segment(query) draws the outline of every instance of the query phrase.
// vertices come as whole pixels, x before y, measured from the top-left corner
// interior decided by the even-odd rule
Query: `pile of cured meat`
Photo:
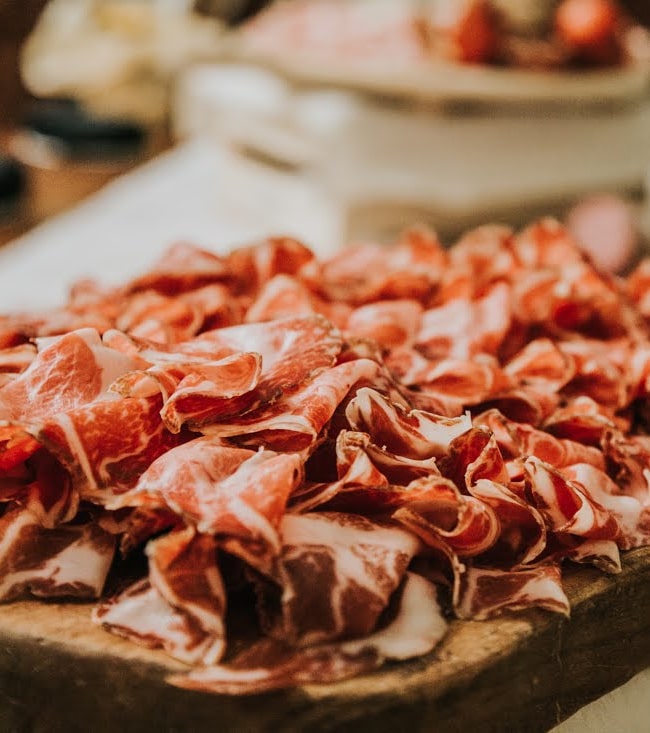
[[[612,574],[620,569],[619,551],[649,543],[650,415],[650,261],[623,280],[596,271],[557,222],[543,219],[520,232],[494,226],[474,229],[447,251],[429,231],[411,229],[393,247],[357,246],[322,262],[296,240],[277,237],[223,256],[177,244],[148,272],[115,289],[80,281],[65,306],[53,312],[6,315],[0,321],[0,597],[4,602],[23,597],[98,599],[92,618],[109,631],[166,652],[189,666],[170,680],[176,685],[222,693],[250,693],[303,683],[332,681],[373,670],[385,661],[427,654],[440,641],[450,617],[483,619],[503,612],[534,607],[569,614],[560,571],[565,562],[590,563]]]

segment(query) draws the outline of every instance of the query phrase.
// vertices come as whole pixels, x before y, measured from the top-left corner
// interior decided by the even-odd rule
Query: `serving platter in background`
[[[334,87],[353,90],[367,94],[428,103],[467,105],[549,105],[574,109],[586,105],[590,107],[613,107],[636,103],[645,98],[649,90],[650,70],[646,64],[631,63],[618,67],[572,70],[538,70],[470,64],[461,64],[437,60],[403,63],[373,58],[347,59],[314,54],[289,48],[272,52],[259,49],[243,40],[235,40],[230,43],[226,55],[234,60],[256,64],[275,71],[290,80],[305,85]]]

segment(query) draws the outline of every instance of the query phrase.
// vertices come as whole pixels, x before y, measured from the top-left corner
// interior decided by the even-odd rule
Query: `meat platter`
[[[385,729],[406,723],[415,728],[543,730],[647,665],[650,644],[644,642],[649,533],[647,407],[650,366],[647,289],[650,264],[643,260],[626,278],[599,271],[558,222],[543,219],[518,232],[496,225],[469,231],[449,250],[428,229],[409,229],[391,248],[359,244],[321,262],[299,241],[277,236],[221,256],[186,244],[176,245],[146,272],[117,287],[82,280],[56,311],[10,313],[0,319],[0,501],[0,628],[6,729],[80,729],[92,715],[94,726],[199,730],[219,721],[231,729]]]

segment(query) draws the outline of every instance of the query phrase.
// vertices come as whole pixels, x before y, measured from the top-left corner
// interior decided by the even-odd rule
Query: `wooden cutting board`
[[[625,553],[623,573],[611,577],[590,568],[567,568],[565,583],[572,606],[571,620],[536,610],[485,622],[452,622],[448,636],[432,654],[416,660],[387,666],[372,675],[326,686],[311,686],[250,697],[222,697],[178,689],[165,684],[164,676],[183,667],[156,651],[146,650],[113,636],[90,624],[90,605],[23,602],[0,607],[0,731],[47,733],[86,731],[167,731],[171,733],[213,731],[310,731],[371,731],[500,732],[544,732],[583,705],[619,685],[650,664],[650,547]]]

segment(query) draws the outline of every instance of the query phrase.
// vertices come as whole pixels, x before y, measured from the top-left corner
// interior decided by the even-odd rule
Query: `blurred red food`
[[[567,226],[582,248],[586,252],[597,267],[608,272],[618,273],[626,269],[631,263],[635,255],[638,242],[638,234],[633,211],[629,204],[619,197],[611,194],[600,194],[586,198],[574,206],[567,216]]]
[[[557,9],[555,16],[555,29],[561,41],[576,52],[577,56],[586,61],[601,63],[612,63],[618,60],[621,52],[618,33],[622,19],[622,13],[618,5],[611,0],[563,0]]]

